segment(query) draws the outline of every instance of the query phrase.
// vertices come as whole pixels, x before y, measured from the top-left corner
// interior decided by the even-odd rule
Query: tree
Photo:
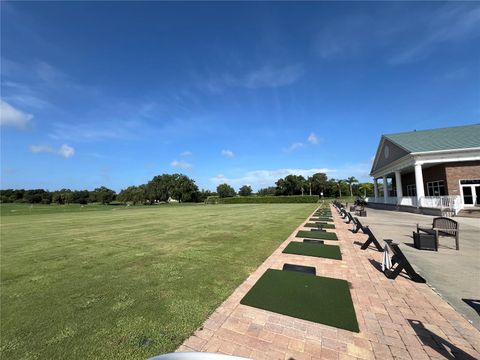
[[[321,195],[322,191],[324,194],[328,185],[328,179],[326,174],[322,173],[317,173],[310,177],[309,177],[308,181],[312,192],[314,194]]]
[[[232,197],[236,195],[236,193],[234,189],[229,185],[225,183],[217,186],[217,190],[218,196],[222,198],[227,197]]]
[[[243,185],[239,190],[239,195],[242,196],[250,196],[252,194],[252,190],[251,186],[247,185]]]
[[[350,196],[353,196],[353,185],[354,183],[358,183],[358,181],[355,177],[351,176],[353,177],[350,177],[345,180],[348,184],[350,189]]]
[[[99,188],[96,188],[94,191],[96,198],[96,200],[102,204],[108,204],[114,200],[116,195],[116,193],[112,190],[103,186]]]
[[[170,198],[183,202],[197,201],[199,196],[198,192],[198,188],[194,181],[185,175],[181,174],[163,174],[154,177],[146,186],[146,191],[147,197],[152,204],[156,201],[166,201]]]
[[[361,183],[360,185],[359,183],[358,189],[363,192],[363,197],[372,196],[374,192],[374,185],[371,183]]]
[[[276,183],[277,189],[276,194],[281,195],[295,195],[302,194],[303,190],[307,187],[307,183],[306,179],[302,176],[294,175],[287,175],[284,179],[279,179]]]
[[[258,196],[274,196],[276,193],[276,187],[266,187],[268,188],[263,188],[258,190],[257,193]]]

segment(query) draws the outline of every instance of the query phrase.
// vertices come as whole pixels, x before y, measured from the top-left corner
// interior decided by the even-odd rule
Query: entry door
[[[475,196],[474,192],[475,192],[474,186],[469,185],[465,186],[466,185],[462,186],[463,194],[463,201],[465,206],[474,206]]]
[[[463,201],[465,206],[480,206],[480,185],[463,185],[462,187],[463,197]]]

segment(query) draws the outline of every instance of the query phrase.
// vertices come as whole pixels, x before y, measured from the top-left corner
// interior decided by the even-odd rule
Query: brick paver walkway
[[[365,242],[366,235],[350,233],[351,226],[344,223],[332,207],[334,221],[339,241],[328,241],[324,243],[341,245],[342,261],[286,254],[281,253],[290,241],[301,241],[294,236],[298,230],[303,228],[303,224],[241,285],[233,293],[177,351],[196,351],[222,353],[256,359],[341,359],[480,359],[480,333],[427,285],[415,283],[400,275],[396,280],[389,280],[377,268],[382,259],[382,254],[372,249],[361,251],[358,242]],[[359,334],[239,304],[243,297],[268,268],[281,269],[286,262],[316,267],[317,275],[343,279],[350,282],[353,301],[360,329]]]

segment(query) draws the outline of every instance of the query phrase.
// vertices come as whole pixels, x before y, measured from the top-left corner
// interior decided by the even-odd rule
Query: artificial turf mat
[[[343,260],[340,251],[340,247],[336,245],[327,245],[317,244],[298,242],[290,242],[287,246],[283,251],[283,253],[301,255],[317,257],[339,260]]]
[[[302,230],[297,233],[296,237],[309,238],[319,239],[332,240],[338,240],[337,236],[335,233],[331,232],[324,232],[308,231]]]
[[[307,223],[303,226],[307,227],[311,227],[314,228],[319,227],[333,229],[335,229],[335,225],[334,224],[322,223],[319,224],[315,223]]]
[[[348,284],[345,280],[322,277],[297,272],[268,269],[240,302],[242,304],[302,319],[356,332],[359,330]]]
[[[313,217],[308,220],[313,221],[327,221],[332,222],[333,220],[332,218],[324,217]]]

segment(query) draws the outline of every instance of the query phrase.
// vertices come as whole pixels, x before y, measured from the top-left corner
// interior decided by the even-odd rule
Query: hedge
[[[317,203],[320,197],[316,196],[305,195],[307,196],[295,195],[293,196],[243,196],[229,197],[223,198],[211,196],[204,202],[207,204],[235,204],[258,203]]]

